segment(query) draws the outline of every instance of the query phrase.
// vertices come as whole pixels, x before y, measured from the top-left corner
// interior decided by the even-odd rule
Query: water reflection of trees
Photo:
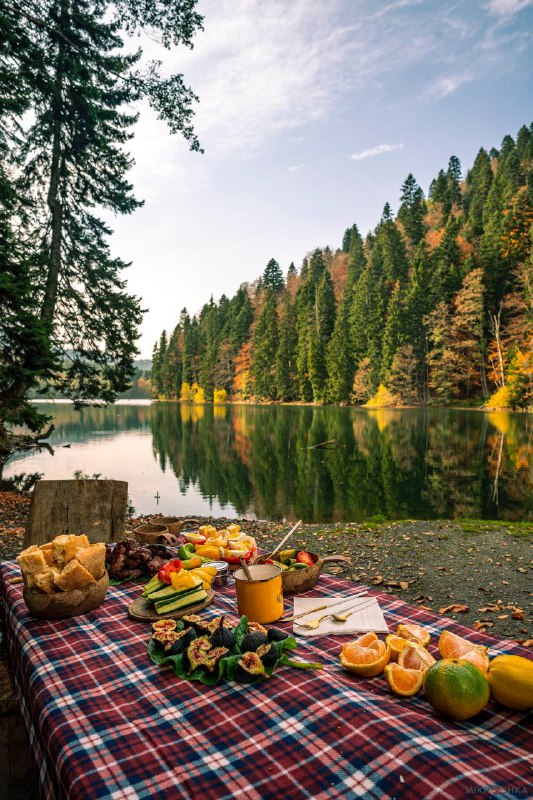
[[[231,504],[242,514],[251,510],[260,517],[301,517],[307,520],[358,520],[381,514],[391,518],[406,517],[475,516],[527,518],[533,517],[533,491],[531,487],[532,439],[532,418],[527,415],[508,415],[507,429],[502,431],[503,422],[485,414],[441,409],[397,410],[370,413],[359,409],[297,407],[211,406],[167,404],[154,404],[151,409],[153,451],[163,470],[168,464],[178,479],[181,491],[196,485],[204,497]],[[312,446],[333,439],[337,446],[330,450]],[[494,462],[494,436],[500,457]],[[494,491],[497,484],[497,503]]]

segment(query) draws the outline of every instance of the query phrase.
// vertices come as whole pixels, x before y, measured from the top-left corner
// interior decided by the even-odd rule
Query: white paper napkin
[[[352,612],[345,623],[336,623],[329,617],[321,622],[318,628],[313,630],[307,629],[296,624],[296,622],[305,622],[317,619],[328,613],[327,608],[309,615],[293,622],[293,632],[297,635],[307,637],[330,635],[343,635],[373,631],[377,633],[390,633],[377,599],[368,596],[352,597],[348,595],[323,598],[294,597],[293,615],[297,615],[321,605],[325,605],[341,614],[346,610],[346,613]],[[361,611],[357,611],[358,606],[364,606]]]

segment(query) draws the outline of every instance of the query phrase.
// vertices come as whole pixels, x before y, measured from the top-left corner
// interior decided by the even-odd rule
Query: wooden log
[[[91,542],[115,542],[124,537],[128,483],[121,480],[89,480],[41,480],[35,484],[23,546],[41,545],[62,534],[86,534]]]

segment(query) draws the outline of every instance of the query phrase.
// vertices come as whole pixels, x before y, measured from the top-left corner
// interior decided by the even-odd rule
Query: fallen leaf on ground
[[[460,604],[453,604],[448,606],[440,608],[438,613],[442,614],[450,612],[453,613],[459,613],[468,612],[470,608],[466,605]]]
[[[479,620],[474,622],[472,627],[476,630],[483,630],[484,628],[491,627],[495,624],[494,623],[489,621],[481,621]]]
[[[405,581],[400,581],[400,585],[399,583],[401,589],[406,590],[409,588],[409,583]]]
[[[512,619],[519,620],[524,620],[525,616],[524,612],[522,611],[516,611],[511,614]]]

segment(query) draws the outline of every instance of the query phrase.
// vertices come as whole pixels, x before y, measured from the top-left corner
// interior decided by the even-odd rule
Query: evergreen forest
[[[426,195],[411,173],[403,182],[397,214],[387,202],[377,226],[364,237],[355,223],[345,230],[339,249],[312,249],[297,270],[293,262],[286,271],[272,258],[258,279],[240,286],[233,298],[210,299],[196,316],[183,309],[173,331],[162,333],[154,348],[151,381],[154,397],[202,402],[238,401],[355,404],[378,406],[461,403],[500,408],[533,406],[533,125],[521,127],[515,138],[507,134],[498,149],[480,150],[466,175],[455,155],[432,181]]]

